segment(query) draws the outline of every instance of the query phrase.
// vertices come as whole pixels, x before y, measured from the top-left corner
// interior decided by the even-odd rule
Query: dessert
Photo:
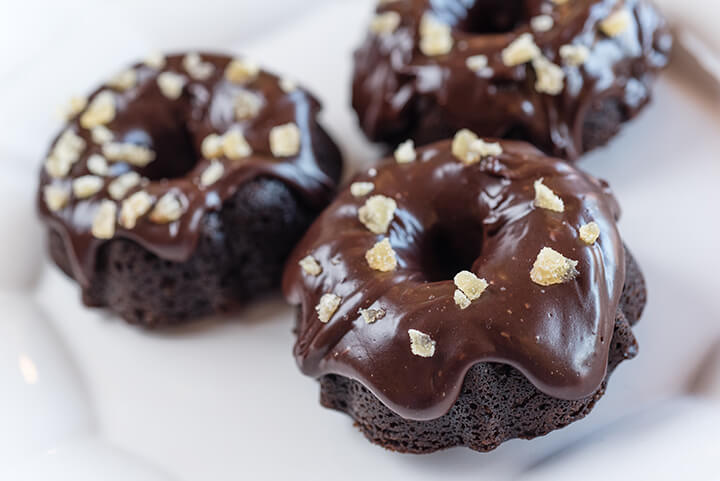
[[[451,137],[459,128],[468,128],[481,135],[529,141],[549,154],[573,160],[590,150],[604,144],[616,134],[624,122],[636,116],[650,100],[652,83],[658,71],[668,64],[672,38],[665,20],[652,5],[644,0],[533,0],[511,1],[485,0],[396,0],[380,2],[365,42],[356,52],[353,88],[353,106],[358,115],[361,128],[371,140],[393,144],[410,137],[419,145]]]
[[[406,143],[395,154],[395,161],[358,176],[317,219],[290,256],[282,283],[287,300],[298,307],[296,361],[304,374],[320,380],[322,405],[348,413],[370,441],[400,452],[425,453],[457,445],[487,452],[510,438],[530,438],[546,434],[585,416],[604,393],[608,376],[620,362],[635,356],[638,348],[631,327],[638,320],[645,303],[645,283],[637,265],[625,248],[615,224],[620,210],[607,185],[558,159],[550,158],[525,142],[481,138],[469,130],[461,130],[451,139],[417,149]]]
[[[128,321],[149,327],[174,323],[228,309],[277,285],[286,255],[316,215],[332,198],[340,175],[341,159],[338,149],[316,120],[321,106],[313,96],[290,81],[265,72],[248,59],[209,54],[190,53],[166,56],[155,55],[118,73],[88,97],[73,99],[67,113],[67,123],[52,145],[41,171],[38,204],[40,215],[48,230],[50,254],[57,265],[80,284],[84,302],[90,306],[107,306]]]

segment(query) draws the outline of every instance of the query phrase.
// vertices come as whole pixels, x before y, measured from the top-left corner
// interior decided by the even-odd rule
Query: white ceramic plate
[[[267,67],[295,77],[321,97],[325,105],[324,119],[355,169],[369,165],[379,152],[362,138],[349,107],[350,53],[361,37],[371,10],[371,1],[321,1],[239,2],[223,10],[220,0],[204,1],[205,8],[163,0],[153,8],[134,0],[121,6],[80,0],[78,10],[55,7],[63,22],[46,10],[37,23],[33,6],[18,7],[16,31],[35,24],[37,39],[21,56],[16,50],[0,73],[0,167],[0,304],[3,314],[0,324],[0,479],[111,480],[365,479],[605,479],[614,473],[662,479],[709,479],[716,471],[720,408],[707,401],[678,401],[710,346],[720,335],[720,306],[718,302],[720,174],[720,119],[718,93],[684,62],[676,62],[658,84],[655,103],[608,147],[589,156],[580,165],[611,182],[623,206],[622,233],[646,273],[651,296],[647,311],[637,331],[642,355],[620,367],[610,382],[608,393],[589,418],[534,442],[514,441],[485,456],[461,448],[422,457],[392,454],[368,443],[345,416],[319,407],[317,383],[300,375],[291,356],[293,311],[278,297],[251,305],[235,315],[168,332],[145,332],[127,326],[107,311],[83,308],[77,287],[46,260],[43,234],[34,215],[35,174],[43,151],[57,124],[48,117],[63,100],[152,48],[208,47],[252,54]],[[184,29],[155,28],[160,18],[167,15]],[[109,12],[121,20],[106,22]]]

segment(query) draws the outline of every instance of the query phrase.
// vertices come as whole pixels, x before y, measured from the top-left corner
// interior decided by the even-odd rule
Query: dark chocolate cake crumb
[[[323,406],[346,413],[351,416],[360,430],[371,442],[396,452],[422,454],[457,446],[466,446],[474,450],[484,452],[491,451],[507,440],[515,438],[532,439],[563,427],[586,416],[604,394],[609,376],[620,363],[637,355],[638,346],[630,326],[636,323],[644,307],[646,298],[645,283],[636,261],[626,249],[627,268],[626,281],[621,301],[617,311],[611,344],[606,378],[596,392],[584,399],[576,400],[564,400],[551,397],[539,391],[516,369],[508,365],[496,363],[479,363],[473,366],[466,375],[460,395],[448,413],[439,418],[428,421],[407,420],[394,413],[360,383],[349,378],[333,374],[323,376],[319,379],[321,391],[320,400]]]

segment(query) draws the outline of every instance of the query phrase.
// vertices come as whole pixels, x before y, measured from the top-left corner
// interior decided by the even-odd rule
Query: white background
[[[562,479],[630,479],[719,479],[720,388],[707,357],[720,334],[719,288],[720,92],[711,79],[683,51],[657,86],[657,100],[607,148],[590,155],[580,165],[611,182],[623,206],[622,233],[646,273],[650,294],[648,309],[637,331],[642,355],[618,368],[607,394],[589,418],[537,441],[512,441],[486,456],[462,448],[426,456],[396,455],[367,443],[346,416],[319,407],[317,383],[298,374],[291,355],[291,311],[278,296],[252,305],[228,319],[212,320],[174,332],[149,333],[130,328],[107,312],[82,307],[77,288],[45,260],[42,234],[32,206],[37,170],[49,140],[60,124],[54,112],[73,94],[85,92],[118,69],[153,50],[211,49],[252,55],[269,69],[295,77],[324,100],[324,121],[344,151],[351,170],[372,163],[380,151],[363,140],[349,106],[350,54],[362,37],[373,3],[365,0],[172,1],[0,1],[0,232],[0,479],[92,479],[217,481],[247,479]],[[720,12],[713,0],[664,1],[691,34],[706,41],[711,53],[720,43],[708,21]]]

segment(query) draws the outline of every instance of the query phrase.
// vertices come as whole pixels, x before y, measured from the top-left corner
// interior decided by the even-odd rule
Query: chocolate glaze
[[[564,158],[577,159],[588,146],[583,146],[583,126],[592,111],[605,99],[617,102],[624,118],[633,118],[650,100],[650,86],[658,70],[667,65],[672,41],[665,19],[645,0],[573,0],[563,5],[555,5],[549,0],[398,0],[378,6],[378,12],[397,11],[402,17],[400,26],[390,35],[370,34],[356,53],[353,87],[353,107],[357,111],[361,127],[371,140],[393,143],[411,137],[421,144],[448,137],[461,128],[468,128],[482,135],[528,140],[547,152]],[[535,89],[535,72],[530,63],[507,68],[501,58],[502,50],[522,34],[530,31],[545,57],[563,68],[566,77],[564,90],[557,96],[539,93]],[[418,48],[420,20],[427,11],[452,27],[453,47],[449,54],[432,57],[424,56]],[[600,22],[622,5],[632,12],[632,23],[626,32],[611,39],[599,30]],[[584,45],[592,51],[587,61],[579,67],[564,65],[558,51],[565,44]],[[530,19],[541,14],[553,16],[555,26],[547,32],[532,32]],[[482,75],[471,71],[464,63],[468,57],[482,54],[488,57],[488,69]]]
[[[224,201],[232,196],[240,185],[259,176],[278,178],[297,191],[305,202],[319,209],[332,198],[339,175],[337,166],[329,167],[315,156],[321,146],[331,142],[317,124],[316,118],[321,108],[319,102],[300,87],[288,93],[281,88],[277,77],[264,71],[246,87],[225,80],[224,71],[231,58],[222,55],[202,54],[202,60],[215,66],[212,75],[203,81],[189,76],[182,64],[183,55],[168,56],[164,67],[158,70],[143,64],[134,65],[138,80],[135,86],[123,92],[105,86],[98,89],[89,97],[90,102],[101,90],[112,90],[116,95],[116,116],[107,126],[118,141],[142,145],[155,151],[158,158],[142,169],[123,162],[112,163],[103,188],[89,199],[71,198],[69,204],[59,212],[50,212],[42,198],[43,187],[51,183],[69,188],[73,179],[88,174],[87,159],[93,154],[102,154],[101,146],[93,143],[89,130],[81,128],[78,115],[65,125],[84,139],[87,145],[80,158],[65,179],[53,179],[42,169],[38,199],[39,215],[62,237],[71,260],[72,274],[86,292],[92,282],[98,248],[108,241],[93,237],[90,231],[93,217],[102,199],[108,198],[107,185],[118,175],[134,169],[147,180],[143,184],[129,191],[126,197],[141,189],[158,199],[167,192],[176,192],[186,209],[181,218],[168,224],[153,223],[145,215],[131,231],[117,224],[115,237],[133,240],[163,259],[180,262],[187,260],[195,250],[203,216],[207,211],[220,209]],[[220,180],[208,187],[200,187],[199,178],[211,161],[202,157],[200,147],[204,138],[211,133],[223,134],[232,127],[240,127],[253,150],[253,154],[238,161],[220,157],[226,171]],[[295,122],[301,131],[301,147],[298,155],[286,158],[273,157],[269,145],[269,132],[274,126]],[[248,90],[263,97],[263,105],[257,116],[246,121],[237,121],[234,116],[233,97],[241,90]],[[187,81],[180,99],[172,100],[164,96],[157,85],[157,74],[168,71],[184,75]]]
[[[450,153],[450,144],[447,140],[418,150],[418,162],[386,165],[354,179],[375,183],[371,195],[380,194],[396,199],[397,209],[387,235],[397,255],[398,267],[387,274],[369,268],[364,253],[385,236],[372,234],[358,219],[358,209],[368,197],[355,198],[346,188],[316,221],[288,260],[282,286],[289,302],[300,306],[298,337],[294,352],[301,370],[311,377],[336,373],[360,381],[394,412],[407,419],[432,420],[447,412],[459,394],[465,374],[475,363],[488,361],[506,363],[520,370],[539,390],[559,399],[582,399],[596,391],[605,376],[616,310],[624,282],[624,250],[615,223],[620,210],[607,185],[559,160],[548,158],[526,143],[502,140],[503,154],[466,167]],[[567,283],[543,287],[532,282],[529,274],[540,249],[547,246],[578,262],[579,276]],[[464,311],[453,302],[453,275],[465,268],[491,283],[487,290]],[[566,202],[564,213],[534,207],[534,181],[540,179]],[[438,342],[434,356],[427,359],[411,354],[408,329],[418,329]],[[320,322],[314,309],[324,292],[340,296],[343,302],[327,324]],[[589,246],[579,239],[579,227],[594,220],[602,232],[597,242]],[[311,253],[323,268],[318,276],[309,275],[298,266],[298,261]],[[358,312],[360,308],[385,309],[386,316],[368,325]]]

